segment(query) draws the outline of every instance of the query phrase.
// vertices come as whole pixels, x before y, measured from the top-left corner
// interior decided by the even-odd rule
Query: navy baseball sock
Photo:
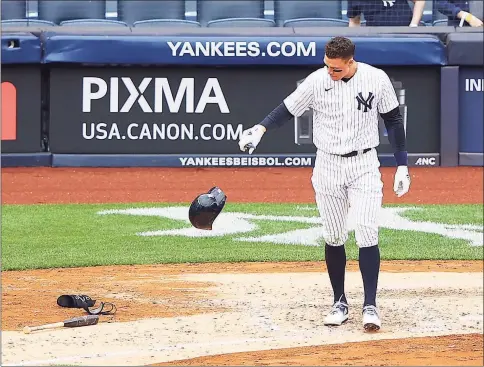
[[[373,246],[369,247],[359,248],[359,267],[362,275],[364,290],[364,306],[369,305],[376,306],[376,298],[378,279],[380,267],[380,252],[378,246]]]
[[[346,303],[347,303],[346,297],[344,293],[345,272],[346,260],[345,246],[331,246],[327,244],[325,246],[325,258],[327,269],[334,294],[334,302],[340,301]]]

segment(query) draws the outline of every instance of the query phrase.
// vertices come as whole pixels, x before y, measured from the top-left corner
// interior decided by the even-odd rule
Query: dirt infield
[[[2,352],[4,362],[43,365],[51,364],[184,365],[483,365],[482,322],[469,316],[482,314],[482,261],[395,261],[382,263],[382,304],[388,313],[381,335],[369,336],[361,334],[356,309],[353,321],[347,327],[351,335],[326,330],[320,322],[329,300],[324,262],[294,263],[196,264],[96,267],[89,269],[61,269],[3,272],[2,277]],[[314,202],[309,169],[77,169],[24,168],[20,169],[2,169],[2,204],[62,203],[169,202],[191,201],[196,194],[215,185],[222,186],[231,202]],[[383,168],[384,201],[423,204],[483,203],[483,168],[411,168],[412,190],[400,200],[391,192],[394,169]],[[55,302],[60,294],[87,294],[97,300],[114,302],[119,310],[114,316],[102,316],[97,330],[83,330],[76,333],[71,330],[50,331],[27,337],[19,332],[24,326],[54,322],[84,313],[74,309],[60,309]],[[356,304],[361,294],[357,262],[349,262],[348,276],[354,287],[349,292]],[[424,309],[427,315],[422,325],[411,325],[409,312],[415,312],[416,308]],[[463,301],[470,312],[449,315]],[[114,331],[117,337],[108,344],[95,339],[112,336]],[[281,293],[281,284],[294,284],[291,288]],[[258,186],[247,195],[247,184]],[[254,288],[262,289],[253,299]],[[93,351],[81,356],[80,349]],[[256,339],[260,332],[265,341]],[[243,331],[235,332],[236,324]],[[298,306],[290,306],[297,300]]]
[[[232,354],[197,358],[188,360],[178,361],[179,365],[190,366],[318,366],[451,366],[477,366],[483,363],[482,354],[483,336],[479,334],[471,334],[467,335],[455,335],[439,337],[429,337],[397,340],[396,342],[386,340],[369,342],[349,343],[326,346],[280,349],[264,352],[236,353]],[[157,366],[169,366],[173,363],[165,363],[153,364]]]
[[[303,168],[263,168],[224,169],[186,168],[173,169],[137,168],[54,168],[3,168],[2,173],[2,204],[58,203],[115,203],[144,202],[170,202],[191,201],[202,190],[206,190],[215,185],[222,187],[231,202],[261,202],[314,203],[314,194],[310,181],[311,169]],[[399,200],[392,192],[394,168],[382,168],[384,187],[384,203],[443,204],[472,203],[483,203],[483,167],[461,167],[457,168],[411,168],[410,172],[412,180],[411,191]],[[247,193],[247,187],[252,185],[258,188]]]

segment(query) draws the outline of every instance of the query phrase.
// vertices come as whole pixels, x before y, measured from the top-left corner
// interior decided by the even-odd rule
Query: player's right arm
[[[256,148],[265,132],[270,129],[274,129],[283,126],[286,122],[294,117],[300,117],[307,109],[312,108],[314,100],[314,86],[317,75],[317,71],[307,76],[303,82],[275,108],[259,123],[244,131],[239,141],[239,146],[242,151],[248,151],[250,155]]]

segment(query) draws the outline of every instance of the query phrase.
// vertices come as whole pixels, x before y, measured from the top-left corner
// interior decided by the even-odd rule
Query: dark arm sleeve
[[[294,117],[287,108],[284,103],[279,104],[274,110],[269,113],[260,124],[260,125],[264,126],[267,130],[272,129],[283,126],[285,122],[289,120]]]
[[[455,18],[458,13],[462,10],[459,6],[455,5],[452,1],[444,0],[434,0],[434,7],[436,7],[439,12],[448,17],[452,17]]]
[[[406,137],[403,122],[403,118],[398,107],[384,114],[380,114],[383,120],[388,133],[388,137],[391,144],[394,150],[394,155],[398,166],[399,165],[407,165],[408,161],[407,156]]]

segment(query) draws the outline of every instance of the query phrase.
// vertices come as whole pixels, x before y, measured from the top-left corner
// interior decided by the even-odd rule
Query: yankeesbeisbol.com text
[[[300,166],[308,167],[312,165],[312,159],[308,157],[235,157],[180,157],[179,159],[182,166],[208,167],[209,166],[295,166],[302,167]]]
[[[84,122],[82,125],[82,137],[87,140],[185,140],[217,140],[215,141],[226,140],[235,141],[239,140],[244,128],[242,124],[235,125],[229,124],[179,124],[171,123],[167,124],[145,123],[133,123],[120,125],[116,123],[88,123]]]

